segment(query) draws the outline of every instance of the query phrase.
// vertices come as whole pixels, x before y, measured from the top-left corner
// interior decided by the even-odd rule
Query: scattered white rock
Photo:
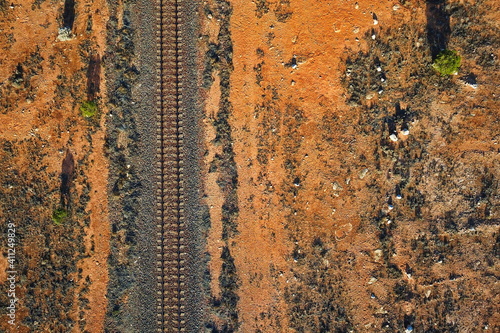
[[[332,183],[332,187],[334,191],[342,191],[343,189],[343,187],[336,181]]]
[[[400,7],[400,6],[396,4],[397,5],[395,5],[391,8],[395,11],[397,11]]]
[[[376,35],[374,34],[373,33],[371,37],[373,41],[374,40],[376,39]]]
[[[378,72],[381,72],[382,70],[383,69],[379,66],[376,68]]]
[[[67,41],[71,40],[75,37],[70,29],[66,27],[62,27],[64,28],[60,28],[58,32],[58,37],[56,38],[60,41]]]
[[[397,194],[396,197],[396,199],[400,200],[401,198],[402,200],[402,195],[401,194]]]
[[[397,142],[398,141],[398,137],[394,134],[391,134],[389,137],[390,140],[394,142]]]
[[[374,25],[378,25],[378,20],[376,19],[374,19],[373,22]]]
[[[410,134],[409,129],[405,128],[403,129],[402,129],[401,133],[406,136]]]
[[[373,93],[368,93],[365,97],[367,100],[371,100],[374,96],[374,94]]]
[[[370,169],[366,168],[362,170],[359,174],[359,178],[361,179],[366,178],[364,177],[368,174],[369,170]]]

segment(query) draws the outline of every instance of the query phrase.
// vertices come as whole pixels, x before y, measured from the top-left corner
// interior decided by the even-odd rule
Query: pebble
[[[397,142],[398,141],[398,137],[394,134],[391,134],[389,137],[390,140],[394,142]]]
[[[366,168],[364,169],[360,172],[359,177],[361,179],[366,178],[364,177],[368,174],[369,170],[370,169]]]
[[[342,191],[343,189],[343,187],[336,181],[332,183],[332,187],[334,191]]]

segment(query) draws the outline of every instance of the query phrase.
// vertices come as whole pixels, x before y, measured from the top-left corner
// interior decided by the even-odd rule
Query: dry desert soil
[[[500,332],[500,2],[493,0],[202,0],[183,0],[183,50],[187,56],[184,80],[187,231],[189,246],[187,292],[187,326],[189,332],[426,332]],[[0,242],[0,332],[154,332],[156,323],[155,198],[156,31],[154,2],[143,0],[33,0],[0,0]],[[463,60],[457,75],[439,75],[431,64],[442,49],[456,50]],[[14,268],[17,303],[14,324],[8,314],[10,277]],[[9,261],[9,240],[15,238],[15,260]]]

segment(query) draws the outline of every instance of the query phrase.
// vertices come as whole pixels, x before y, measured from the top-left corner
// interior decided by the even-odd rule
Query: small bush
[[[81,103],[80,110],[81,112],[83,117],[90,118],[94,116],[97,113],[98,109],[97,104],[93,101],[85,101]]]
[[[66,218],[68,214],[66,210],[63,208],[58,208],[54,210],[52,214],[52,219],[55,224],[58,225],[62,224],[62,221]]]
[[[439,53],[434,61],[433,65],[432,65],[434,69],[444,76],[449,75],[456,74],[461,64],[461,58],[456,51],[448,50],[444,50]]]

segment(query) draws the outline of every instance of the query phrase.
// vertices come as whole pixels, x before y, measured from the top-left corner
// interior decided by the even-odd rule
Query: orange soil
[[[374,290],[383,299],[388,289],[373,279],[369,272],[376,270],[380,259],[373,229],[357,233],[362,213],[368,211],[373,202],[383,200],[370,193],[367,184],[386,175],[376,174],[370,157],[360,167],[359,155],[370,156],[374,143],[346,126],[325,129],[322,125],[324,118],[336,117],[352,121],[358,117],[345,103],[345,91],[340,82],[345,69],[342,64],[346,57],[346,48],[352,54],[367,47],[362,37],[369,31],[394,26],[413,15],[425,25],[425,9],[397,6],[397,1],[324,1],[320,0],[268,1],[269,10],[259,18],[256,14],[256,1],[232,0],[231,32],[234,71],[231,75],[230,100],[233,106],[230,120],[238,177],[238,235],[229,241],[240,281],[238,309],[241,332],[278,332],[275,322],[280,322],[284,332],[289,330],[286,312],[290,305],[284,301],[283,292],[294,275],[290,273],[294,266],[290,256],[294,246],[287,224],[287,216],[295,213],[303,223],[299,229],[299,243],[310,244],[316,236],[335,240],[335,250],[346,250],[358,256],[354,271],[345,281],[356,323],[362,323],[368,331],[377,327],[374,311],[384,312],[383,308],[374,310],[372,304],[366,300],[366,290]],[[221,271],[221,193],[215,182],[218,173],[208,173],[208,165],[221,148],[213,145],[214,129],[212,125],[220,98],[219,82],[216,78],[206,97],[205,143],[207,148],[205,190],[211,214],[211,228],[207,247],[211,257],[212,294],[216,296],[220,293],[218,282]],[[294,172],[300,180],[298,196],[294,197],[288,190],[291,186],[285,165],[287,159],[296,159],[299,166]],[[491,150],[491,142],[467,140],[456,147],[458,153],[472,149]],[[219,22],[208,16],[204,20],[203,33],[212,41],[216,40]],[[414,230],[405,230],[395,241],[399,248],[404,248]],[[322,138],[326,130],[336,134],[335,144],[326,144]],[[394,259],[401,268],[411,260],[411,256],[404,255]],[[285,138],[291,136],[299,148],[290,152]],[[260,163],[257,158],[263,151],[268,159],[267,164]],[[293,117],[296,109],[301,109],[303,122]],[[292,14],[281,23],[276,17],[286,17],[287,12]],[[491,234],[496,228],[486,228],[484,233]],[[374,22],[372,13],[376,13],[378,22]],[[345,169],[352,162],[353,170]],[[274,276],[272,271],[279,272],[279,277]],[[265,319],[263,313],[273,316]],[[437,111],[444,106],[434,106]]]
[[[293,247],[284,228],[286,214],[291,214],[280,203],[286,175],[283,169],[286,153],[279,139],[287,130],[279,113],[291,106],[300,107],[308,121],[299,128],[299,134],[302,138],[300,153],[295,157],[302,160],[301,172],[305,174],[312,170],[308,175],[297,204],[305,209],[308,215],[316,217],[303,227],[305,234],[322,234],[333,235],[347,247],[351,231],[356,228],[362,200],[345,202],[342,197],[336,198],[342,190],[333,188],[334,181],[346,187],[344,178],[326,179],[324,166],[319,165],[316,145],[321,144],[321,133],[316,129],[325,114],[336,113],[340,117],[347,111],[340,82],[341,71],[339,67],[345,48],[360,49],[364,46],[355,37],[361,38],[365,32],[374,27],[372,12],[376,12],[380,24],[388,25],[392,23],[392,4],[363,1],[332,2],[318,1],[291,1],[289,7],[271,3],[269,12],[260,18],[255,15],[255,2],[231,1],[233,9],[231,25],[234,71],[231,76],[231,100],[233,107],[231,118],[235,156],[239,177],[238,197],[240,202],[238,224],[239,234],[234,240],[233,254],[241,282],[238,294],[242,333],[256,329],[254,320],[260,313],[270,311],[287,327],[287,319],[284,315],[285,304],[282,299],[283,288],[279,288],[269,272],[270,264],[274,265],[277,271],[289,272],[289,264],[285,259]],[[216,296],[219,291],[217,284],[220,271],[221,230],[220,211],[222,204],[215,181],[218,173],[209,173],[205,184],[212,225],[209,240],[213,292]],[[280,96],[273,106],[278,112],[273,115],[263,116],[265,121],[275,124],[267,144],[273,149],[268,166],[263,166],[256,162],[259,138],[264,135],[261,115],[257,119],[255,107],[272,100],[271,89],[275,89]],[[217,148],[210,144],[214,135],[209,122],[213,121],[220,92],[216,80],[210,89],[206,104],[206,142],[210,152],[206,157],[206,165],[212,160]],[[218,32],[218,21],[207,18],[203,31],[212,41]],[[274,10],[293,13],[286,23],[278,22]],[[361,189],[367,180],[352,179],[351,190]],[[254,69],[262,63],[262,83],[257,84]],[[348,142],[344,142],[337,152],[330,152],[332,168],[335,163],[334,154],[342,154]],[[297,69],[286,65],[295,56],[297,60]],[[287,275],[283,273],[281,283],[286,284]],[[265,52],[262,57],[256,52],[259,48]]]
[[[297,202],[311,218],[304,227],[305,234],[332,234],[341,239],[349,235],[359,222],[357,214],[363,201],[346,202],[335,197],[334,180],[346,187],[343,179],[325,179],[326,169],[318,164],[317,144],[321,142],[321,132],[316,128],[325,114],[336,113],[341,117],[344,112],[339,63],[346,47],[355,48],[361,47],[354,38],[363,36],[366,31],[374,26],[371,11],[376,12],[382,24],[390,24],[391,4],[381,2],[374,5],[372,1],[358,1],[358,10],[353,2],[291,1],[288,10],[293,13],[286,23],[277,22],[275,15],[271,12],[258,19],[253,12],[252,3],[235,0],[232,27],[234,51],[234,70],[231,95],[235,111],[233,117],[236,162],[239,167],[240,185],[238,196],[241,203],[247,202],[251,195],[255,195],[253,207],[245,204],[240,206],[239,226],[241,233],[236,240],[238,245],[234,251],[236,266],[243,272],[240,296],[241,332],[253,330],[253,318],[275,307],[284,309],[279,313],[284,314],[285,304],[275,302],[281,299],[280,290],[273,285],[273,279],[269,274],[269,266],[272,262],[279,271],[290,272],[289,264],[283,260],[293,250],[293,245],[287,238],[287,232],[284,228],[285,215],[290,213],[279,204],[281,185],[286,181],[283,168],[286,151],[278,143],[267,168],[248,164],[257,157],[257,136],[261,134],[261,119],[255,119],[254,106],[271,100],[272,95],[267,86],[277,89],[280,99],[273,107],[277,110],[284,110],[289,106],[301,108],[308,121],[298,130],[302,140],[299,158],[302,162],[300,173],[307,174],[307,183],[302,183],[303,191]],[[280,122],[273,128],[270,141],[277,141],[279,135],[284,135],[287,128]],[[260,61],[264,64],[262,68],[263,81],[260,88],[256,83],[253,69]],[[283,65],[291,60],[294,55],[297,59],[297,69],[288,68]],[[342,148],[337,152],[331,152],[331,167],[335,167],[335,155],[344,153]],[[263,279],[257,284],[251,282],[251,277],[263,273]],[[275,191],[258,178],[260,173],[264,173],[266,182],[273,185]],[[357,188],[361,188],[366,181],[352,180]],[[265,55],[260,59],[255,51],[261,47]],[[283,316],[280,321],[287,327],[287,318]],[[267,35],[274,32],[275,38],[270,41]],[[284,274],[281,283],[285,284],[288,277]],[[325,193],[324,199],[319,193]]]
[[[46,1],[41,4],[40,8],[19,0],[13,0],[10,8],[0,15],[0,45],[2,49],[0,56],[0,82],[9,86],[8,80],[18,64],[23,62],[38,49],[42,58],[40,68],[32,78],[30,92],[20,90],[7,97],[15,106],[9,112],[0,114],[0,137],[10,140],[21,140],[35,133],[50,143],[42,148],[47,157],[42,161],[47,167],[47,175],[51,172],[60,173],[64,150],[68,148],[74,154],[76,162],[90,147],[86,137],[91,125],[80,115],[79,103],[86,98],[85,74],[81,75],[81,80],[75,83],[81,88],[76,100],[70,99],[56,102],[56,87],[61,84],[58,77],[60,75],[70,78],[76,73],[82,72],[81,43],[89,41],[94,52],[103,57],[106,44],[106,20],[108,16],[106,0],[76,2],[76,15],[73,31],[75,38],[68,41],[57,41],[58,30],[60,26],[63,4]],[[87,298],[89,309],[85,310],[86,330],[93,332],[102,332],[104,328],[104,319],[107,304],[106,289],[108,280],[107,259],[109,252],[110,231],[107,210],[107,179],[108,165],[103,153],[106,109],[100,105],[100,127],[91,135],[93,151],[89,158],[91,165],[83,171],[91,187],[90,200],[86,209],[90,214],[90,226],[86,232],[86,253],[90,256],[77,263],[77,267],[82,269],[82,278],[79,282],[79,290],[88,275],[91,280],[89,291],[83,297]],[[79,175],[80,168],[77,164],[73,190],[81,194],[83,176]],[[31,161],[24,156],[18,156],[14,162],[20,167],[29,165]],[[59,179],[47,179],[47,186],[55,188],[59,187]],[[47,207],[45,216],[39,218],[50,220],[53,207]],[[92,31],[86,31],[88,16],[92,16]],[[101,73],[101,94],[103,98],[106,84]],[[75,299],[74,318],[78,318],[79,302]],[[70,131],[61,131],[69,123],[74,123]],[[3,268],[1,274],[1,283],[5,282]],[[8,40],[8,33],[12,33],[13,42]],[[57,204],[59,196],[55,196],[52,201]],[[79,331],[77,324],[73,331]],[[19,332],[28,330],[19,328]],[[31,244],[26,244],[26,251]],[[29,250],[36,252],[36,247]],[[77,279],[76,275],[68,278]],[[92,242],[95,246],[91,252]]]

